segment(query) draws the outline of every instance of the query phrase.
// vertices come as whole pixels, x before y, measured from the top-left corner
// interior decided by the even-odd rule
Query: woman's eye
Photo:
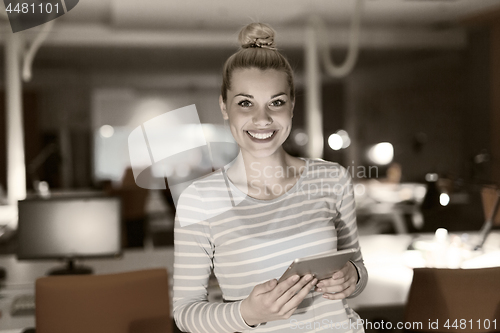
[[[271,103],[272,106],[283,106],[285,103],[286,102],[280,99],[276,100],[275,100],[272,102]]]
[[[242,107],[249,107],[251,106],[251,102],[247,100],[244,100],[238,103],[238,105]]]

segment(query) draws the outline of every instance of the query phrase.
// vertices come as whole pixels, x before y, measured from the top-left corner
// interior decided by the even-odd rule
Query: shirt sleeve
[[[208,302],[208,283],[210,274],[213,268],[214,246],[210,231],[210,227],[203,214],[203,201],[192,184],[183,193],[180,197],[176,209],[174,232],[174,266],[173,309],[174,319],[179,329],[185,332],[221,333],[228,332],[237,332],[254,329],[259,326],[248,326],[242,317],[240,311],[241,301],[226,303]]]
[[[340,180],[341,184],[340,191],[337,193],[338,197],[336,207],[338,214],[335,222],[337,233],[337,249],[339,250],[352,249],[350,248],[358,249],[351,260],[357,270],[359,278],[354,291],[348,298],[353,298],[360,294],[366,286],[368,279],[368,273],[364,264],[359,244],[355,209],[354,188],[352,183],[352,179],[348,171],[345,168],[341,167],[341,178]]]

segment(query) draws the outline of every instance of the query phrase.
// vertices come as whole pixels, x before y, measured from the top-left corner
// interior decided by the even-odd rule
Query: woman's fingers
[[[283,286],[283,288],[289,287],[283,291],[279,289],[278,293],[281,293],[278,297],[277,299],[280,304],[283,305],[308,283],[314,278],[311,274],[307,274],[301,278],[297,281],[298,280],[292,280],[292,284],[288,283]],[[282,282],[288,282],[289,279]],[[279,285],[278,287],[275,289],[278,289]]]
[[[345,278],[335,279],[331,278],[329,279],[321,280],[316,286],[315,291],[322,292],[340,292],[348,288],[353,282],[353,280],[346,280]]]
[[[341,299],[347,297],[354,292],[357,280],[354,276],[347,279],[343,277],[339,279],[335,279],[331,278],[320,281],[316,286],[315,291],[324,293],[327,297],[325,298],[334,299]]]
[[[332,293],[338,293],[343,292],[352,286],[356,287],[355,286],[357,282],[357,272],[352,263],[348,262],[342,269],[334,273],[331,278],[322,280],[316,285],[315,291],[321,292]]]
[[[355,285],[351,285],[346,289],[341,292],[332,293],[328,293],[328,292],[323,294],[323,297],[328,299],[335,300],[343,299],[349,296],[353,293],[355,289]]]
[[[316,286],[315,291],[322,292],[335,292],[342,291],[348,287],[346,285],[342,286],[342,284],[344,284],[347,282],[342,271],[338,271],[333,274],[331,278],[324,279],[319,281]]]
[[[283,314],[287,315],[291,315],[293,312],[299,305],[311,290],[314,285],[315,285],[317,281],[316,277],[311,280],[309,278],[309,282],[302,286],[302,288],[290,298],[282,308],[282,310]]]
[[[301,281],[300,277],[298,275],[294,275],[277,284],[276,286],[271,292],[273,299],[279,299],[283,294],[297,283]]]

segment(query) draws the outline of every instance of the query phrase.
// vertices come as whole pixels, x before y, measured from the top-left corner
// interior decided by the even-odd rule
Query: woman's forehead
[[[237,69],[233,71],[231,79],[231,87],[230,91],[233,95],[240,94],[245,94],[249,95],[260,94],[268,95],[270,97],[283,92],[289,95],[289,87],[286,73],[285,72],[272,69],[263,70],[255,68],[249,68],[247,69]]]

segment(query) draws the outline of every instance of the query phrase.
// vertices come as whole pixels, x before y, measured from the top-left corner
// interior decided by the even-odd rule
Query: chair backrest
[[[147,270],[105,275],[69,276],[54,276],[39,278],[36,282],[35,298],[36,308],[36,333],[167,333],[172,332],[172,322],[170,310],[169,287],[167,269],[151,269]]]
[[[422,327],[418,329],[414,326],[412,331],[429,332],[500,332],[500,267],[473,269],[452,269],[420,268],[414,269],[414,274],[405,312],[405,323],[422,323]],[[428,326],[437,321],[438,325]],[[496,325],[493,323],[496,318]],[[445,327],[447,323],[449,327]]]

